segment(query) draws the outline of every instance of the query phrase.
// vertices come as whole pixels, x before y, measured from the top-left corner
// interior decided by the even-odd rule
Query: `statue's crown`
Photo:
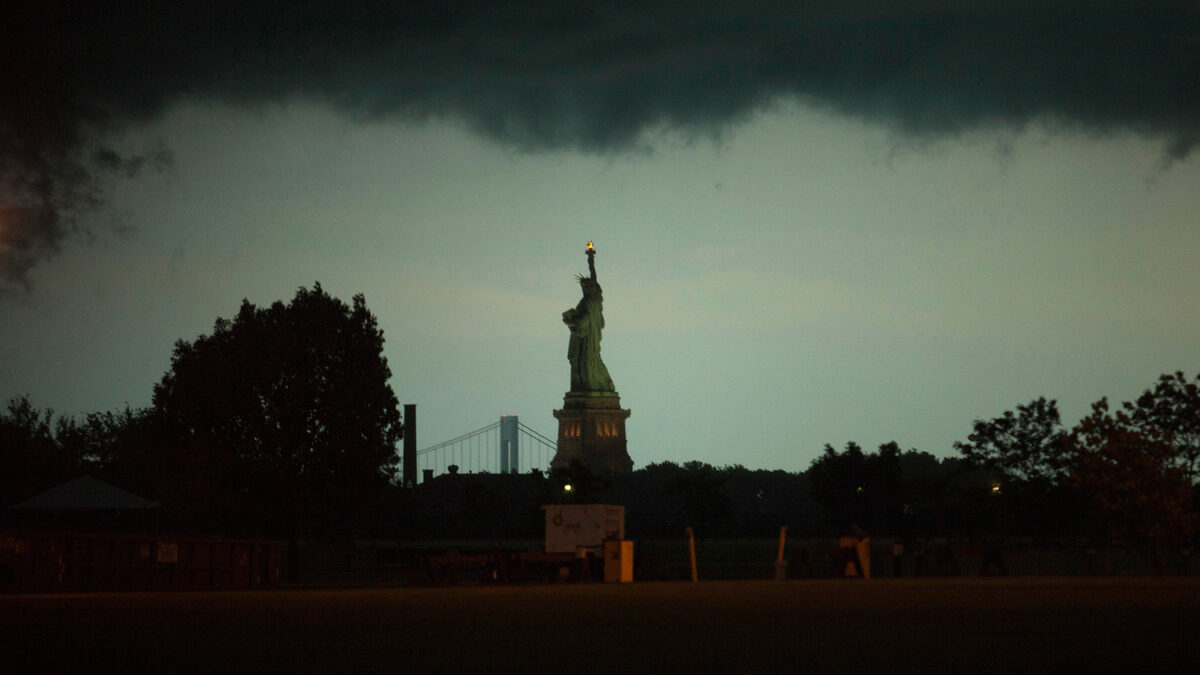
[[[600,287],[597,281],[588,276],[580,275],[576,275],[576,278],[586,292],[600,292]]]

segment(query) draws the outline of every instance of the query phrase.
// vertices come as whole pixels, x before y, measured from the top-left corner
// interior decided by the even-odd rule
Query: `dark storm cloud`
[[[105,171],[134,174],[146,158],[117,156],[108,146],[122,129],[153,119],[177,101],[202,100],[247,105],[300,99],[328,103],[352,119],[455,117],[486,135],[523,149],[568,148],[600,152],[633,148],[644,130],[660,125],[699,134],[714,133],[779,97],[791,97],[910,134],[935,137],[987,126],[1018,128],[1035,120],[1101,133],[1128,129],[1161,139],[1168,157],[1185,157],[1200,138],[1200,13],[1196,2],[1007,1],[923,2],[808,2],[786,9],[767,2],[528,2],[268,2],[244,0],[237,2],[128,4],[115,11],[100,3],[38,2],[35,8],[5,11],[0,36],[0,280],[21,281],[34,262],[75,228],[80,213],[102,204]]]

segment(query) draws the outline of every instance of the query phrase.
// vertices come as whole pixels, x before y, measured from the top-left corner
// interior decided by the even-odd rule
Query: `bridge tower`
[[[519,426],[519,419],[517,415],[505,415],[500,418],[500,455],[499,459],[500,473],[519,473],[519,456],[518,452]]]

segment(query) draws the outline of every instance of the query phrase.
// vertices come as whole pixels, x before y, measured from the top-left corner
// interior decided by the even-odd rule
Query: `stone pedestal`
[[[554,416],[559,422],[556,454],[550,465],[552,469],[568,467],[572,461],[576,460],[595,474],[609,476],[632,472],[632,461],[627,451],[625,421],[631,414],[630,410],[620,408],[620,400],[617,392],[568,392],[564,397],[564,409],[554,411]]]

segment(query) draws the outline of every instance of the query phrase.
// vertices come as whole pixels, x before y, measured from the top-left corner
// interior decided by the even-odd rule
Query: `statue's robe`
[[[600,343],[604,323],[601,297],[590,297],[586,293],[576,307],[573,316],[566,322],[571,331],[568,352],[568,358],[571,365],[571,390],[576,392],[593,391],[609,392],[614,391],[612,380],[600,355]]]

